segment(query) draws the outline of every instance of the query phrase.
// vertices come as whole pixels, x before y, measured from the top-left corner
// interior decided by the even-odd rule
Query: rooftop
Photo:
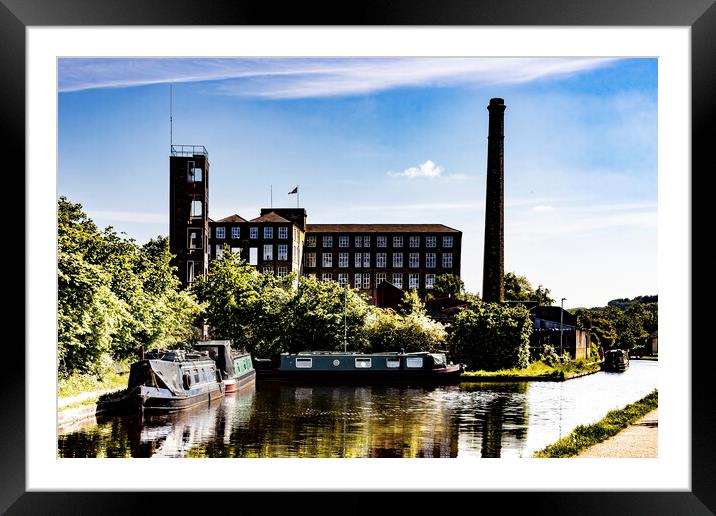
[[[272,222],[285,223],[289,223],[290,221],[273,212],[271,212],[253,219],[249,222]]]
[[[178,156],[187,157],[198,156],[202,156],[208,159],[208,152],[204,145],[171,145],[171,156]]]
[[[441,224],[307,224],[306,233],[337,233],[341,232],[348,233],[461,233],[460,231]]]
[[[243,218],[237,214],[234,214],[221,219],[215,222],[224,223],[229,223],[248,222]]]

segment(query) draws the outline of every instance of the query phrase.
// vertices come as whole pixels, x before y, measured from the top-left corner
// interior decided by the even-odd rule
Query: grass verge
[[[543,378],[566,379],[578,373],[598,371],[600,367],[599,363],[586,360],[587,359],[580,359],[558,364],[550,365],[541,361],[537,361],[531,362],[527,368],[521,369],[516,368],[493,371],[487,371],[481,370],[464,372],[462,377],[469,380],[471,376],[475,378],[505,377],[518,379],[524,377],[534,378],[539,377]]]
[[[121,389],[127,386],[128,375],[123,372],[118,372],[112,369],[104,370],[101,375],[87,374],[74,374],[66,378],[58,378],[58,397],[63,398],[75,396],[87,392],[105,391]]]
[[[590,425],[579,425],[568,435],[534,453],[533,458],[563,458],[577,456],[582,450],[604,441],[613,436],[658,406],[658,390],[655,389],[648,395],[641,399],[618,410],[612,410],[601,420]]]

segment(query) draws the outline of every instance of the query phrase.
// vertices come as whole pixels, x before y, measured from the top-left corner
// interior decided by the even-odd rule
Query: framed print
[[[293,495],[317,504],[329,490],[333,502],[391,490],[432,507],[456,494],[468,505],[514,490],[516,507],[541,511],[600,513],[710,513],[716,509],[713,444],[708,436],[714,417],[708,398],[708,354],[693,336],[693,318],[704,310],[692,295],[693,236],[698,190],[691,183],[714,168],[709,135],[714,123],[716,8],[712,2],[692,0],[678,7],[667,0],[609,7],[586,2],[450,2],[436,6],[396,3],[370,6],[354,16],[292,8],[276,13],[246,5],[180,3],[129,4],[0,0],[4,93],[0,99],[13,168],[25,170],[25,351],[6,370],[2,403],[0,509],[10,514],[148,510],[148,495],[133,491],[171,492],[156,497],[160,506],[180,509],[192,493],[222,491],[225,499],[241,494],[259,504],[275,490],[288,505]],[[505,252],[540,257],[536,239],[554,237],[556,220],[565,236],[597,226],[616,238],[602,241],[591,234],[571,237],[581,250],[569,255],[566,246],[539,263],[566,274],[581,265],[586,284],[620,283],[626,291],[640,273],[651,278],[661,297],[662,334],[658,377],[660,409],[658,456],[652,459],[547,460],[530,457],[562,434],[563,418],[570,431],[580,422],[559,411],[559,433],[544,437],[532,422],[540,404],[567,395],[563,389],[489,391],[504,404],[473,405],[470,391],[326,391],[316,387],[279,389],[242,401],[263,415],[249,423],[229,417],[207,420],[192,416],[167,426],[116,420],[67,438],[56,434],[58,369],[77,357],[57,346],[58,197],[62,210],[67,182],[91,217],[147,244],[143,252],[156,253],[169,209],[169,246],[180,239],[179,281],[203,284],[211,260],[230,261],[234,254],[277,281],[313,267],[315,288],[334,283],[343,288],[343,316],[332,335],[330,369],[375,370],[380,356],[388,372],[442,362],[438,348],[402,359],[378,355],[393,350],[367,347],[351,356],[346,345],[360,342],[352,333],[350,287],[378,307],[389,306],[390,288],[432,299],[436,269],[454,272],[485,300],[503,301]],[[562,350],[567,298],[578,308],[597,304],[552,285],[544,294],[563,319],[545,316],[541,327]],[[492,257],[482,220],[516,212],[521,201],[525,212],[520,246],[497,233]],[[227,384],[210,361],[162,382],[174,393],[208,383]],[[485,160],[489,171],[519,169],[519,178],[493,211],[489,183],[484,190]],[[317,371],[324,355],[295,354],[307,348],[291,348],[280,366]],[[297,341],[313,327],[296,320],[273,331]],[[204,341],[225,314],[216,312],[190,338]],[[582,391],[579,402],[603,412],[615,405]],[[600,174],[575,182],[570,168],[587,164]],[[622,385],[623,405],[641,396],[643,386]],[[632,270],[619,271],[619,251],[634,249]],[[185,214],[170,196],[184,189],[192,195]],[[488,263],[499,271],[500,282],[477,283],[478,270],[488,278]],[[170,148],[155,164],[142,146]],[[241,181],[227,178],[231,169],[255,170]],[[412,415],[430,405],[444,407],[417,421]],[[540,121],[553,114],[557,131],[546,131]],[[196,298],[210,305],[213,285]],[[217,163],[209,170],[207,156],[217,148]],[[549,168],[564,170],[543,180],[540,172]],[[390,420],[389,431],[365,430]],[[623,87],[646,94],[615,95]],[[141,360],[151,360],[151,350],[141,347]],[[267,199],[242,199],[242,190]],[[365,419],[366,406],[382,408]],[[273,158],[263,164],[251,152]],[[568,215],[552,219],[556,206]],[[242,112],[241,127],[229,118]],[[116,302],[108,293],[100,307]],[[235,428],[252,434],[244,442]],[[530,224],[543,219],[542,233]],[[573,359],[579,354],[575,329]],[[579,210],[588,198],[592,211]],[[175,310],[191,310],[187,300]]]

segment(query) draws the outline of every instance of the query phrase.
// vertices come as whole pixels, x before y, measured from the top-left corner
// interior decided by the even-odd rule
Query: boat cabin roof
[[[208,351],[193,350],[189,351],[180,349],[174,350],[163,350],[156,349],[145,352],[145,360],[159,360],[171,362],[203,361],[210,359]]]
[[[302,351],[297,353],[282,353],[281,356],[341,356],[360,357],[383,356],[423,356],[431,354],[445,354],[445,351],[429,352],[425,351],[411,352],[406,353],[397,351],[391,352],[364,353],[354,352],[332,351]]]

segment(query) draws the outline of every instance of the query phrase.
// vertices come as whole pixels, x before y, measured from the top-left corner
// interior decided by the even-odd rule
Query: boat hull
[[[225,394],[229,394],[238,392],[250,386],[255,383],[256,377],[256,371],[252,369],[243,374],[224,381],[224,390]]]
[[[297,383],[313,383],[317,382],[334,383],[342,383],[346,382],[355,383],[414,383],[451,384],[459,382],[462,369],[461,365],[451,365],[444,368],[425,370],[366,370],[281,370],[277,368],[265,370],[257,370],[257,380],[262,381],[277,381]]]
[[[131,412],[167,413],[176,412],[189,409],[199,405],[214,402],[222,398],[225,394],[223,385],[217,383],[209,386],[199,392],[176,395],[170,393],[154,392],[154,389],[149,389],[142,387],[136,388],[125,397],[124,402],[125,407]]]
[[[628,364],[618,364],[616,365],[603,365],[602,367],[603,371],[608,372],[623,372],[627,370],[629,366]]]

